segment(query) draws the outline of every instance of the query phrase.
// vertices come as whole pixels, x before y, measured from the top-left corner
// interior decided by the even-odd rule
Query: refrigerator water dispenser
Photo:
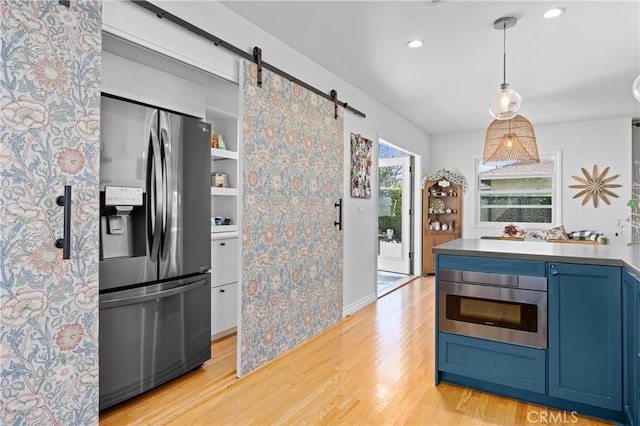
[[[101,259],[142,256],[146,255],[145,245],[146,231],[146,212],[143,192],[141,188],[107,186],[101,194],[101,236],[100,241]]]

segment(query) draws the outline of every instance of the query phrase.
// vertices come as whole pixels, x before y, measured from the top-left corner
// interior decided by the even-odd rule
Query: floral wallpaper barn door
[[[13,425],[39,424],[54,425],[98,424],[98,215],[99,113],[101,64],[101,3],[97,1],[73,0],[68,8],[55,1],[2,0],[0,4],[0,97],[0,424]],[[56,204],[56,196],[63,194],[64,184],[73,186],[70,260],[62,260],[62,251],[54,247],[54,240],[62,237],[63,209]]]
[[[334,225],[337,215],[335,204],[343,195],[343,110],[335,119],[333,103],[267,70],[262,71],[262,87],[257,86],[257,66],[244,61],[242,73],[243,144],[242,149],[242,260],[241,313],[239,329],[239,375],[243,375],[277,357],[339,321],[342,316],[343,245],[342,234]]]

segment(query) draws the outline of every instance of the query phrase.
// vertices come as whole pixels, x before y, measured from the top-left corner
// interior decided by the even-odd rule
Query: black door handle
[[[334,207],[338,207],[338,221],[334,221],[334,226],[338,226],[338,230],[342,230],[342,199],[341,197],[337,203],[334,203]]]
[[[70,242],[71,220],[71,185],[64,185],[64,195],[56,197],[56,204],[64,207],[63,226],[63,238],[57,239],[55,242],[55,247],[63,249],[63,259],[70,259]]]

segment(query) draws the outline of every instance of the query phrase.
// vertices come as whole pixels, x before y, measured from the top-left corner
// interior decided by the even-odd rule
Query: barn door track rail
[[[361,117],[365,118],[366,114],[354,108],[347,103],[337,99],[337,93],[334,89],[328,93],[322,91],[302,81],[280,69],[262,60],[262,50],[256,46],[250,54],[239,48],[192,24],[145,0],[130,0],[135,4],[155,14],[160,18],[166,19],[175,24],[189,31],[214,43],[215,46],[221,47],[229,51],[258,65],[258,87],[262,85],[261,73],[263,68],[267,69],[308,90],[324,98],[333,102],[336,106],[341,106],[347,110]]]

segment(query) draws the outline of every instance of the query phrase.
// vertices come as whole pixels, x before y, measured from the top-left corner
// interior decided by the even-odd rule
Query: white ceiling
[[[616,117],[640,118],[640,104],[631,93],[632,82],[640,72],[640,0],[565,1],[468,1],[446,0],[439,2],[421,1],[224,1],[224,5],[374,98],[429,133],[437,134],[485,129],[492,119],[488,111],[489,100],[502,81],[503,32],[493,29],[493,22],[504,15],[518,18],[518,24],[507,31],[507,82],[523,96],[521,114],[535,124]],[[552,6],[564,6],[567,12],[555,19],[544,19],[542,13]],[[420,49],[407,49],[406,42],[415,38],[426,41]],[[269,51],[263,51],[263,58],[268,62]]]

